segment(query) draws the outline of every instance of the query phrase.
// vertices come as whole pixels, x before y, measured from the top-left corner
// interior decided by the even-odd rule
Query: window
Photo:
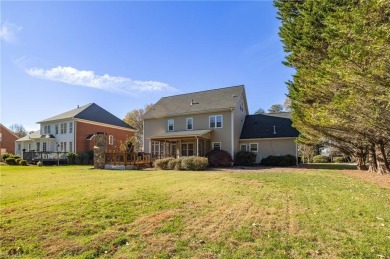
[[[109,135],[109,145],[113,145],[114,143],[114,136],[113,135]]]
[[[31,149],[31,144],[28,144],[28,151],[32,150]]]
[[[46,152],[47,150],[47,143],[45,142],[43,142],[42,149],[43,152]]]
[[[243,151],[247,151],[247,145],[245,144],[241,144],[240,146],[240,150]]]
[[[20,142],[17,146],[17,151],[19,151],[20,153],[21,149],[21,145]]]
[[[61,142],[60,145],[61,151],[63,151],[64,147],[63,143],[65,142]]]
[[[187,118],[186,121],[186,129],[189,130],[193,130],[193,118]]]
[[[72,133],[73,131],[73,124],[71,121],[69,124],[69,133]]]
[[[174,131],[174,119],[169,119],[168,122],[168,131]]]
[[[73,143],[71,142],[69,142],[69,152],[73,152]]]
[[[67,152],[67,145],[66,144],[68,143],[64,142],[63,143],[63,151],[66,152]]]
[[[221,150],[221,142],[213,142],[212,145],[212,149],[215,150]]]
[[[209,127],[212,128],[222,128],[223,126],[223,116],[221,115],[213,115],[215,116],[210,116],[209,119]]]
[[[55,127],[55,134],[58,134],[59,130],[58,124],[56,124]]]
[[[61,134],[66,134],[67,130],[67,123],[61,123]]]
[[[158,156],[160,152],[159,153],[160,149],[160,142],[156,141],[152,141],[152,148],[151,152],[152,150],[152,155],[154,156]]]
[[[37,142],[36,145],[36,151],[39,152],[40,150],[40,142]]]
[[[183,143],[181,146],[181,150],[182,156],[193,156],[194,154],[194,144],[192,143]]]
[[[249,146],[249,151],[254,152],[258,152],[258,144],[256,143],[250,143]]]
[[[44,128],[44,134],[50,134],[51,133],[50,126],[51,125],[45,125]]]

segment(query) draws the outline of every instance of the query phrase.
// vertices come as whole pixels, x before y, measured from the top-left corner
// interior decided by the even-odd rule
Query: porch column
[[[199,140],[197,136],[196,139],[196,156],[199,157]]]

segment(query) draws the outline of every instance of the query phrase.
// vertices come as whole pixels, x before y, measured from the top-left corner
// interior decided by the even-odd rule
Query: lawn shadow
[[[354,163],[313,163],[309,164],[301,164],[300,163],[299,168],[312,169],[319,169],[338,170],[357,170],[357,165]]]

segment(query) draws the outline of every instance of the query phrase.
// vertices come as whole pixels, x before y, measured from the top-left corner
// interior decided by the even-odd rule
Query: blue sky
[[[260,107],[267,109],[273,104],[285,102],[287,90],[285,82],[290,79],[293,71],[281,64],[285,55],[278,34],[280,23],[276,18],[276,10],[270,1],[190,1],[101,1],[95,2],[85,1],[55,2],[39,1],[35,2],[1,1],[1,121],[4,125],[21,124],[28,130],[38,129],[36,122],[88,103],[94,102],[122,119],[129,110],[141,108],[165,96],[243,84],[245,85],[250,113],[254,113]]]

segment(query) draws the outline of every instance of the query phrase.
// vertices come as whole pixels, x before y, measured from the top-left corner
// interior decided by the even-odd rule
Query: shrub
[[[16,165],[16,159],[13,157],[9,157],[5,159],[6,164],[9,165]]]
[[[231,156],[227,151],[221,150],[212,150],[206,154],[207,159],[208,157],[208,162],[211,167],[225,167],[232,166],[233,161]]]
[[[329,162],[329,158],[325,156],[321,155],[317,155],[313,157],[313,163],[327,163]]]
[[[4,162],[7,158],[12,157],[13,157],[13,154],[11,153],[3,153],[1,156],[1,157]]]
[[[43,162],[42,161],[38,161],[37,164],[37,166],[42,167],[43,166]]]
[[[76,162],[77,154],[75,153],[70,152],[68,153],[67,154],[67,163],[71,165],[76,164]]]
[[[291,166],[296,165],[296,157],[291,155],[277,156],[272,156],[272,155],[262,159],[261,164],[267,166],[278,166],[282,167],[287,166]]]
[[[345,161],[344,157],[334,157],[333,160],[334,163],[344,163]]]
[[[75,163],[78,164],[88,164],[89,162],[89,155],[86,151],[86,153],[84,153],[77,155],[77,157],[75,159]]]
[[[13,155],[14,158],[17,159],[21,158],[21,156],[19,155]]]
[[[174,159],[173,157],[169,157],[167,158],[159,159],[155,161],[155,167],[158,169],[163,170],[167,170],[169,169],[168,166],[169,161],[175,160]]]
[[[182,170],[182,162],[183,158],[179,158],[171,160],[168,163],[168,169],[171,170],[176,170],[178,171]]]
[[[249,166],[254,164],[256,160],[256,156],[257,156],[255,153],[247,151],[241,151],[237,152],[235,157],[235,161],[234,161],[236,165],[245,166]]]
[[[27,161],[25,160],[21,160],[20,163],[21,166],[27,166]]]
[[[15,161],[16,165],[20,165],[20,161],[24,160],[21,158],[16,158]]]
[[[205,170],[208,166],[208,159],[204,157],[186,157],[182,159],[181,163],[181,167],[183,170],[192,171],[198,171]]]

